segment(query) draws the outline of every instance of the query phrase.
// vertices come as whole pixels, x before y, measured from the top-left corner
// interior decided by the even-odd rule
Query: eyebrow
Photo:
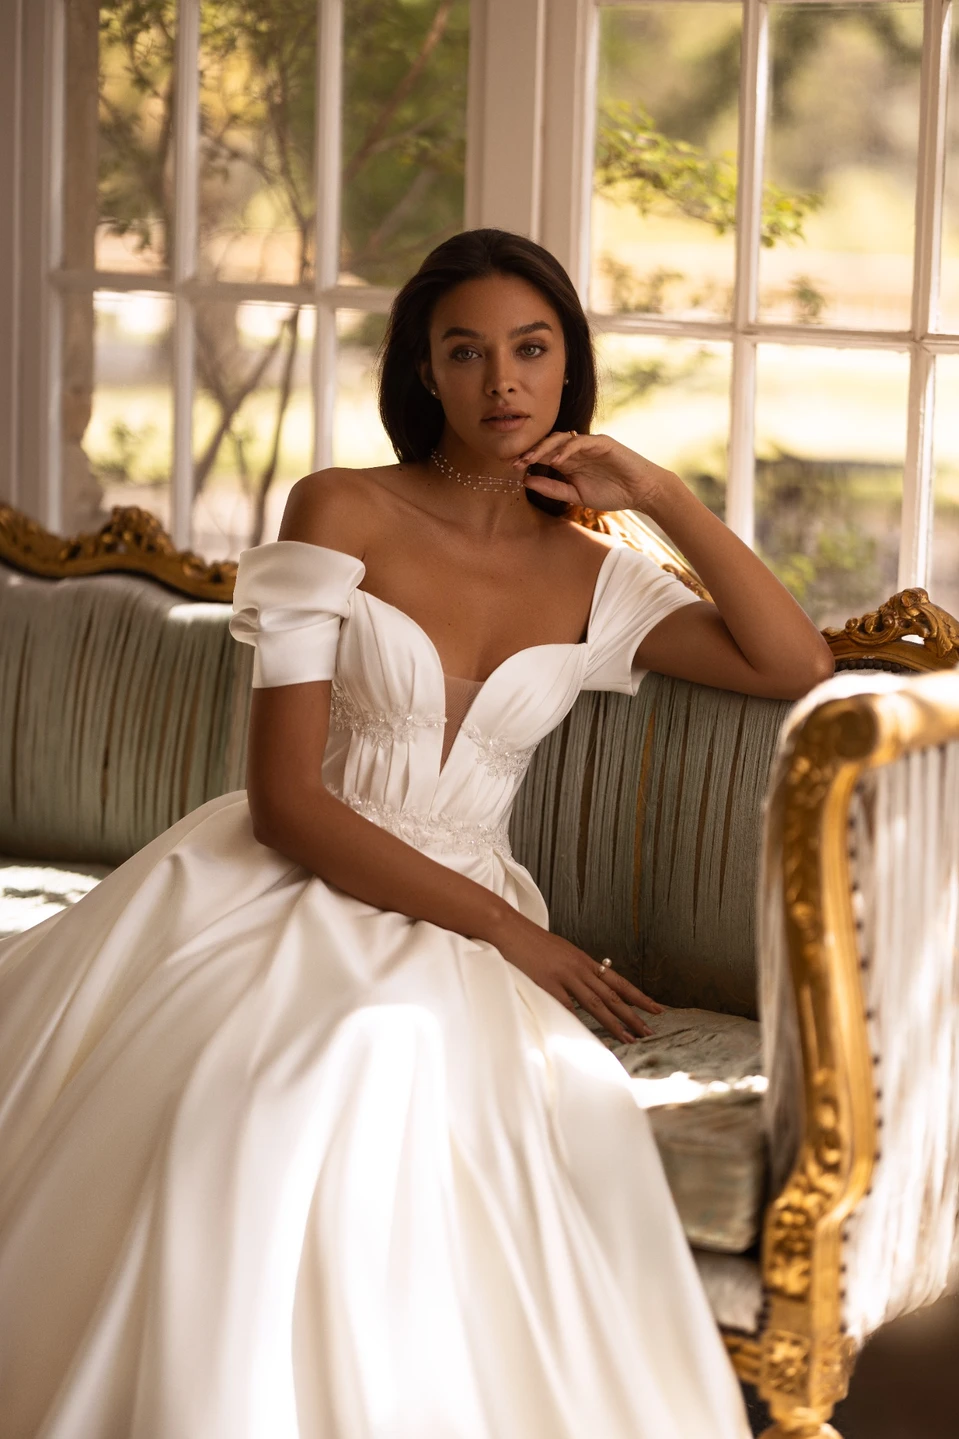
[[[527,334],[544,329],[552,332],[553,327],[547,322],[542,320],[518,327],[509,332],[509,337],[512,338]],[[451,337],[456,336],[469,338],[484,339],[482,333],[468,328],[454,326],[447,329],[441,337],[441,342]]]

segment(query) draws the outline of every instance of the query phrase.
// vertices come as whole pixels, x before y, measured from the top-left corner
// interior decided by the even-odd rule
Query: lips
[[[515,427],[525,422],[530,416],[519,412],[500,411],[483,418],[483,423],[493,427],[500,428]]]

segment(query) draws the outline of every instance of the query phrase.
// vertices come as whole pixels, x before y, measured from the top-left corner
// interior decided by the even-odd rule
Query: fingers
[[[624,1042],[632,1042],[636,1036],[627,1030],[625,1026],[607,1007],[599,997],[580,980],[573,979],[568,982],[568,988],[582,1007],[602,1024],[612,1035]]]
[[[569,484],[548,476],[528,475],[524,481],[526,488],[531,489],[548,497],[573,503],[577,503],[579,499],[578,492]]]
[[[551,433],[513,461],[514,465],[522,465],[527,466],[533,463],[549,464],[556,467],[569,455],[582,445],[582,441],[590,437],[577,435],[574,439],[567,430]]]
[[[605,976],[598,976],[591,973],[583,981],[620,1020],[631,1031],[630,1038],[638,1036],[647,1036],[653,1033],[652,1029],[636,1015],[635,1010],[621,998]]]
[[[663,1013],[666,1007],[646,995],[624,977],[620,975],[614,970],[608,969],[603,977],[606,983],[610,984],[625,1001],[631,1005],[653,1014]]]

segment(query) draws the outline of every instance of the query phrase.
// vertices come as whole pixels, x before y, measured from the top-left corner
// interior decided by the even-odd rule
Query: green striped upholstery
[[[755,904],[762,806],[777,735],[790,706],[649,674],[634,697],[584,691],[565,721],[540,745],[516,802],[510,830],[515,855],[528,867],[544,893],[554,929],[596,955],[609,955],[624,974],[666,1004],[756,1017]]]
[[[117,865],[201,802],[243,786],[252,650],[235,643],[228,631],[229,606],[186,599],[145,578],[115,574],[56,580],[39,579],[0,564],[0,854]]]
[[[635,697],[586,691],[563,724],[541,744],[516,802],[511,829],[515,851],[544,891],[554,928],[595,953],[607,954],[643,988],[670,1004],[755,1016],[754,904],[761,806],[776,736],[789,705],[743,697],[649,675]],[[186,599],[143,577],[114,574],[52,581],[0,568],[0,854],[117,865],[199,803],[244,784],[251,651],[228,634],[229,606]]]

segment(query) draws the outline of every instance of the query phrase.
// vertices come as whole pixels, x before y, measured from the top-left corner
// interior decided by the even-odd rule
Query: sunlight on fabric
[[[0,864],[0,937],[22,932],[39,924],[76,902],[99,882],[100,873],[86,874],[48,866]]]
[[[730,1082],[715,1080],[704,1082],[698,1081],[682,1071],[677,1071],[668,1077],[631,1079],[632,1090],[642,1108],[648,1109],[670,1104],[688,1104],[697,1102],[707,1097],[736,1093],[762,1095],[767,1091],[767,1078],[761,1075],[752,1075]]]

